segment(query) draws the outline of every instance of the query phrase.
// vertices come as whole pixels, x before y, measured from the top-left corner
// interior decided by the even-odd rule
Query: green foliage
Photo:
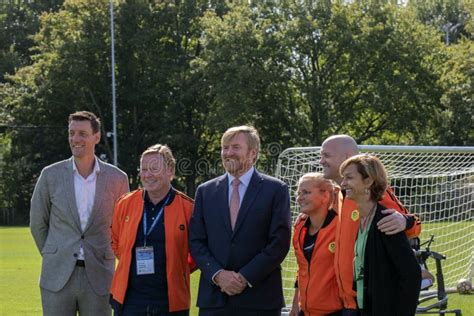
[[[0,82],[3,82],[5,74],[13,74],[18,67],[28,64],[29,60],[29,50],[33,44],[31,37],[38,29],[38,16],[25,5],[12,5],[7,7],[5,11],[0,16],[0,28],[3,32],[0,32]]]
[[[87,109],[101,114],[106,107],[110,84],[108,78],[102,75],[107,71],[107,48],[105,40],[107,36],[107,7],[103,8],[97,4],[78,3],[74,4],[66,3],[61,11],[42,14],[40,19],[41,25],[39,32],[35,36],[35,55],[31,57],[34,62],[31,66],[26,66],[18,70],[16,74],[8,77],[9,82],[2,85],[2,92],[6,97],[0,101],[12,119],[8,131],[8,136],[11,140],[11,150],[3,156],[8,167],[2,180],[8,190],[5,195],[12,203],[12,208],[19,211],[16,221],[22,223],[28,222],[29,199],[37,177],[42,168],[48,164],[68,157],[67,134],[67,115],[76,109]],[[100,146],[99,153],[107,150],[107,142],[104,146]]]
[[[409,7],[413,9],[420,21],[425,24],[430,25],[439,31],[443,42],[455,43],[462,37],[468,38],[472,40],[474,35],[472,27],[473,20],[474,8],[471,1],[467,0],[437,0],[427,1],[419,0],[417,1],[409,1]]]
[[[439,144],[449,144],[461,146],[466,146],[474,144],[474,132],[473,128],[474,108],[474,47],[473,41],[461,40],[455,45],[450,46],[448,50],[448,58],[443,66],[443,72],[439,79],[440,84],[444,93],[441,99],[441,105],[438,113],[436,128],[437,137]]]
[[[117,16],[118,33],[117,38],[118,99],[120,128],[119,137],[127,144],[121,145],[121,159],[126,170],[135,180],[136,170],[141,152],[147,147],[155,143],[166,143],[171,147],[177,157],[188,159],[190,164],[194,164],[201,155],[200,148],[206,141],[204,116],[208,111],[205,99],[206,87],[200,82],[201,74],[191,68],[191,61],[200,54],[199,38],[201,33],[195,22],[202,14],[203,4],[198,1],[182,1],[177,3],[167,2],[157,2],[153,4],[130,2],[120,6]],[[183,179],[178,169],[178,186],[183,186],[185,182],[190,192],[194,190],[195,175],[192,174]]]
[[[289,72],[282,61],[280,48],[282,36],[278,29],[278,18],[275,13],[262,7],[236,6],[221,18],[212,12],[208,12],[200,21],[204,32],[202,38],[203,54],[192,63],[203,74],[208,86],[212,111],[207,119],[207,124],[214,130],[216,143],[224,130],[230,126],[242,124],[252,124],[261,132],[263,145],[276,144],[282,148],[298,144],[307,144],[304,138],[299,139],[306,131],[307,118],[298,109],[297,98],[289,80]],[[273,149],[266,148],[262,153],[261,160],[262,164],[270,163]]]
[[[294,83],[308,108],[312,124],[312,142],[318,144],[326,137],[334,133],[347,133],[356,136],[359,142],[375,136],[379,137],[385,132],[410,133],[414,136],[423,135],[422,128],[431,120],[428,109],[434,106],[439,98],[436,87],[436,75],[429,60],[440,46],[433,37],[433,33],[418,22],[402,9],[389,4],[381,6],[337,5],[315,6],[311,4],[307,6],[288,6],[288,15],[294,19],[287,19],[288,25],[284,38],[288,41],[287,48],[292,51],[289,57],[289,68],[295,70]],[[424,139],[413,139],[415,143]]]
[[[34,44],[32,37],[39,29],[39,15],[44,11],[52,10],[54,11],[58,9],[63,1],[61,0],[54,0],[50,1],[34,1],[30,2],[24,1],[15,2],[11,1],[0,4],[0,30],[2,30],[0,33],[0,82],[5,82],[5,74],[13,74],[19,67],[27,65],[31,63],[32,48]]]
[[[138,185],[137,170],[140,152],[154,143],[168,143],[179,161],[174,186],[193,195],[197,184],[222,172],[219,155],[220,137],[225,129],[235,124],[252,124],[260,131],[263,146],[258,168],[272,174],[279,152],[290,146],[319,145],[324,138],[335,133],[347,133],[364,143],[472,145],[472,23],[472,9],[460,1],[411,2],[407,7],[394,5],[392,1],[369,2],[359,1],[264,1],[242,2],[195,0],[169,1],[128,1],[115,2],[115,33],[119,155],[120,167],[130,175],[133,189]],[[1,151],[2,177],[0,181],[2,204],[19,211],[18,222],[26,222],[31,192],[39,172],[44,166],[69,156],[66,134],[66,120],[69,113],[85,109],[97,113],[103,121],[102,140],[97,149],[97,155],[112,160],[112,141],[105,135],[112,130],[110,34],[109,1],[70,0],[23,4],[0,13],[0,26],[7,31],[0,33],[0,101]],[[445,46],[440,26],[449,21],[463,24],[449,46]]]

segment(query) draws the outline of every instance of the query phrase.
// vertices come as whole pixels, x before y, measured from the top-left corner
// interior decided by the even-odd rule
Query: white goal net
[[[430,249],[443,254],[448,258],[443,262],[443,273],[447,287],[455,287],[458,280],[462,278],[472,278],[474,261],[474,147],[438,147],[416,146],[359,146],[361,153],[372,153],[379,157],[386,167],[390,181],[396,195],[409,211],[418,215],[422,221],[422,232],[420,238],[422,242],[434,235],[434,241]],[[296,201],[296,188],[298,179],[306,172],[321,172],[323,168],[319,165],[320,147],[306,147],[304,148],[289,148],[280,154],[277,167],[276,176],[288,184],[290,189],[292,212],[293,221],[299,211]],[[294,283],[296,272],[296,263],[293,250],[291,250],[283,265],[284,289],[287,306],[291,306],[294,290]],[[428,259],[430,271],[436,271],[434,266]]]

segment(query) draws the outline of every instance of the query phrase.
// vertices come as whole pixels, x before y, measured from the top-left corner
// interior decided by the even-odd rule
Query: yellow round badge
[[[353,221],[357,221],[359,218],[359,212],[356,208],[356,210],[353,210],[351,214],[351,218]]]
[[[336,248],[336,246],[335,242],[331,242],[330,244],[329,242],[328,249],[331,253],[334,253]]]
[[[125,222],[128,222],[129,221],[129,217],[128,214],[125,218]]]

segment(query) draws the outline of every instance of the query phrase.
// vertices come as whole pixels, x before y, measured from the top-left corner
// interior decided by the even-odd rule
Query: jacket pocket
[[[45,245],[41,251],[41,254],[53,254],[57,252],[57,246],[53,245]]]

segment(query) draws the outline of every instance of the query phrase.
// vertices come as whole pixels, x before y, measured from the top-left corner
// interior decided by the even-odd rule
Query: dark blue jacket
[[[191,254],[201,271],[201,275],[197,303],[200,308],[216,308],[228,306],[258,310],[273,309],[278,309],[284,306],[284,300],[282,286],[281,269],[280,265],[289,251],[291,231],[291,216],[289,202],[288,186],[279,180],[259,173],[255,171],[244,196],[233,232],[231,227],[228,200],[228,179],[226,175],[211,180],[199,186],[197,190],[194,209],[190,224],[190,237],[189,242]],[[212,278],[215,273],[222,269],[235,271],[241,273],[252,286],[245,289],[241,294],[230,296],[224,293],[213,283]]]

